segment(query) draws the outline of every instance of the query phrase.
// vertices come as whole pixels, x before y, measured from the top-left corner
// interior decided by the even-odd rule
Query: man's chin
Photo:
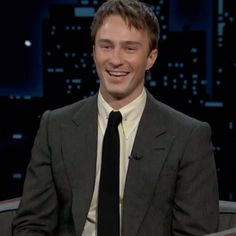
[[[118,100],[123,100],[121,99],[125,98],[125,94],[123,92],[119,92],[115,91],[117,92],[111,92],[110,94],[113,99]]]

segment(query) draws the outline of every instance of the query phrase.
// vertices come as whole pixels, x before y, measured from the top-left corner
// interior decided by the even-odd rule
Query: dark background
[[[47,109],[53,109],[75,101],[95,94],[99,83],[91,55],[90,28],[91,21],[94,13],[102,1],[96,0],[39,0],[35,1],[27,0],[1,1],[0,28],[0,104],[1,108],[0,121],[0,200],[21,196],[26,167],[30,158],[30,152],[39,123],[42,112]],[[236,176],[235,165],[236,152],[234,146],[236,142],[236,114],[235,110],[236,92],[236,33],[236,0],[200,0],[196,1],[182,0],[160,0],[158,1],[145,1],[151,6],[158,16],[161,27],[161,35],[159,43],[159,56],[157,62],[146,80],[146,86],[156,98],[182,111],[187,114],[208,122],[212,128],[212,137],[218,175],[220,194],[220,199],[236,201],[236,191],[235,182]]]

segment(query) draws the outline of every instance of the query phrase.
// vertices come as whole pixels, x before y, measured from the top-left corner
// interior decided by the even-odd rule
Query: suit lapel
[[[154,99],[148,93],[147,103],[139,125],[132,152],[133,159],[130,160],[126,181],[123,204],[122,221],[122,236],[136,236],[143,219],[152,199],[158,181],[158,177],[174,137],[169,136],[164,124],[165,122],[161,115],[161,110]],[[64,139],[62,145],[62,152],[67,172],[71,185],[73,198],[72,199],[72,209],[77,235],[81,235],[89,209],[94,189],[96,169],[97,145],[97,97],[93,97],[88,103],[81,107],[73,118],[71,125],[62,126],[62,135]]]
[[[140,226],[154,194],[154,192],[157,186],[158,177],[174,137],[169,136],[166,129],[164,120],[161,115],[161,109],[154,99],[148,94],[146,106],[140,122],[139,126],[132,151],[132,158],[130,161],[126,181],[123,204],[122,225],[122,236],[133,236],[137,235]]]
[[[90,103],[85,104],[76,114],[73,118],[73,123],[71,127],[62,127],[63,135],[64,138],[62,148],[63,156],[65,160],[65,164],[71,185],[72,189],[72,209],[73,217],[75,224],[77,234],[81,236],[90,205],[93,193],[95,181],[96,166],[97,148],[97,101],[96,96],[90,100]]]

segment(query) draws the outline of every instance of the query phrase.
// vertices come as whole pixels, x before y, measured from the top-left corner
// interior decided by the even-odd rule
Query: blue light
[[[232,130],[233,130],[234,126],[234,123],[233,122],[229,122],[229,129]]]
[[[211,108],[215,107],[216,109],[216,107],[221,108],[219,107],[224,107],[224,103],[222,102],[205,102],[205,107],[213,107]]]
[[[18,140],[22,139],[23,137],[23,135],[21,134],[13,134],[12,137],[13,139]]]
[[[162,21],[166,19],[165,18],[163,15],[160,17],[160,21],[161,19]]]
[[[168,39],[167,38],[167,35],[163,35],[162,38],[164,40]]]
[[[31,100],[32,98],[32,96],[24,96],[24,100]]]
[[[227,13],[226,11],[224,14],[225,17],[228,17],[229,15],[228,11]]]
[[[81,83],[81,79],[74,79],[73,78],[72,83],[76,84],[80,84]]]
[[[155,81],[150,81],[150,83],[149,83],[151,87],[156,87],[157,86],[157,82]]]
[[[221,16],[223,13],[223,0],[219,0],[218,5],[218,12]]]
[[[56,68],[55,71],[57,73],[63,73],[64,71],[64,69],[62,68]]]
[[[13,173],[12,176],[13,179],[22,179],[23,175],[20,173]]]
[[[225,23],[219,23],[218,26],[218,35],[222,36],[223,34],[223,30],[225,26]]]
[[[54,72],[54,68],[49,68],[47,69],[48,73],[53,73]]]
[[[193,74],[192,77],[193,79],[197,79],[198,78],[198,74]]]
[[[77,17],[93,17],[95,13],[95,9],[92,7],[75,7],[74,12],[74,16]]]
[[[162,25],[162,29],[164,30],[168,27],[166,25]]]
[[[192,48],[191,51],[193,53],[195,53],[199,50],[196,48]]]
[[[88,5],[89,3],[89,1],[87,0],[81,0],[81,3],[84,5]]]

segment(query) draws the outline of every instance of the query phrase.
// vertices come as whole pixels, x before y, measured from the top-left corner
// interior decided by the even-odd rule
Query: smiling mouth
[[[117,77],[123,77],[128,75],[129,73],[130,72],[120,71],[115,71],[107,70],[107,72],[110,76]]]

